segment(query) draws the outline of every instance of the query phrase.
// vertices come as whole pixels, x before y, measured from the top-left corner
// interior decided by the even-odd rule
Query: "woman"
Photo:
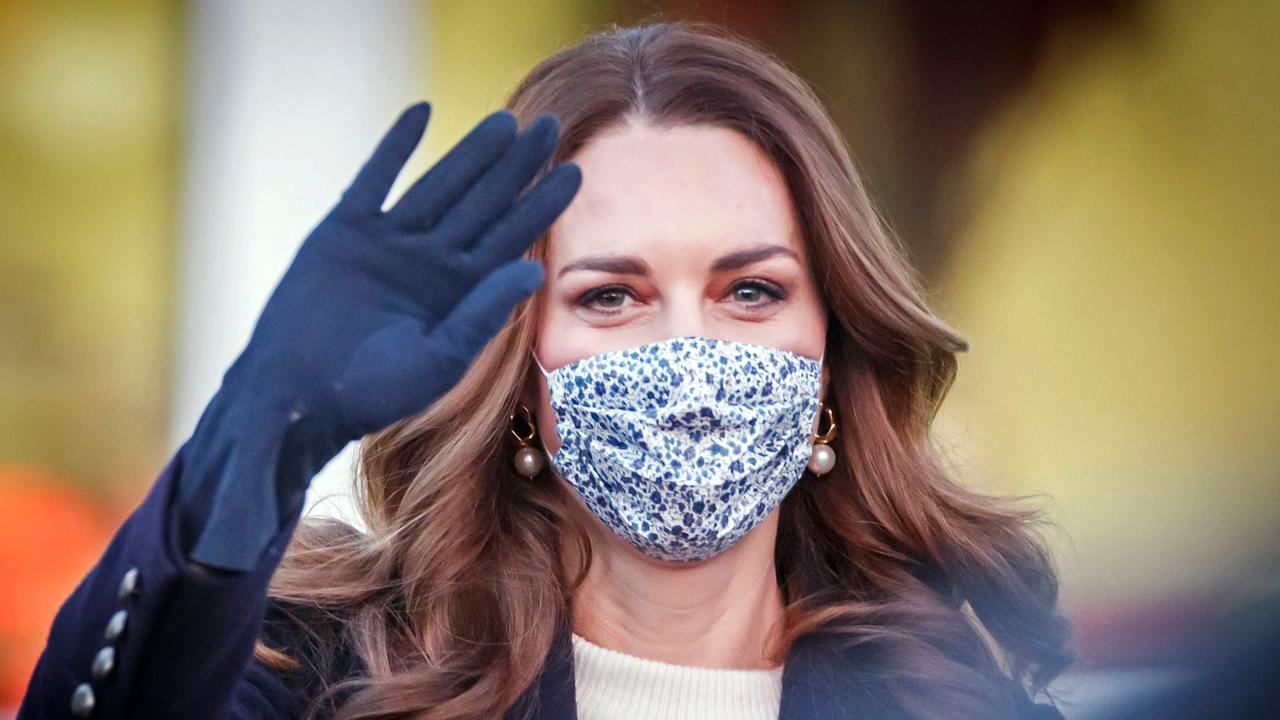
[[[428,123],[426,102],[410,107],[393,126],[332,212],[310,233],[193,433],[57,618],[19,717],[150,717],[639,717],[924,718],[1061,717],[1029,699],[1068,664],[1055,572],[1033,529],[1037,516],[949,481],[930,453],[929,425],[952,380],[965,341],[926,308],[910,269],[876,217],[835,128],[808,87],[759,47],[708,25],[665,23],[601,33],[542,62],[520,84],[504,109],[487,117],[385,212],[385,195]],[[299,516],[307,481],[350,440],[362,438],[360,506],[368,531]]]

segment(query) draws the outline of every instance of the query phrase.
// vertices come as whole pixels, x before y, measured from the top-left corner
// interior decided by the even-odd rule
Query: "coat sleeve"
[[[173,495],[188,445],[184,443],[165,467],[145,498],[116,533],[102,556],[58,611],[17,715],[18,720],[57,718],[298,718],[302,703],[279,677],[252,659],[252,650],[263,623],[269,581],[297,525],[301,506],[273,537],[255,568],[246,572],[211,571],[186,561],[179,541]]]

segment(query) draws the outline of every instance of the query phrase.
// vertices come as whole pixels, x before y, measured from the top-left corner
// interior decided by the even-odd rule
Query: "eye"
[[[578,297],[574,304],[605,315],[615,314],[625,307],[624,302],[627,297],[633,297],[629,288],[622,285],[606,285],[593,288],[585,292]]]
[[[763,308],[774,304],[786,298],[786,292],[780,286],[768,281],[757,279],[751,279],[738,282],[731,289],[730,294],[737,300],[754,309]]]

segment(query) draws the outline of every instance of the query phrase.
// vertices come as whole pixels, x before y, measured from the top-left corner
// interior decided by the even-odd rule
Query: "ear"
[[[819,399],[825,402],[827,397],[827,389],[829,382],[829,369],[824,359],[821,369],[820,378],[820,384]]]

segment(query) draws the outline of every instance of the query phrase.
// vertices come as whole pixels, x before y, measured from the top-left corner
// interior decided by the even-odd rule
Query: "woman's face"
[[[588,356],[679,336],[693,335],[773,346],[816,359],[823,354],[827,313],[815,285],[790,196],[781,174],[751,141],[735,131],[708,125],[659,128],[644,124],[626,124],[596,137],[571,159],[582,169],[582,184],[574,199],[549,230],[546,281],[538,300],[536,354],[547,372]],[[545,378],[536,370],[536,397],[525,396],[548,454],[560,448]],[[828,373],[824,364],[820,397],[825,397]]]

